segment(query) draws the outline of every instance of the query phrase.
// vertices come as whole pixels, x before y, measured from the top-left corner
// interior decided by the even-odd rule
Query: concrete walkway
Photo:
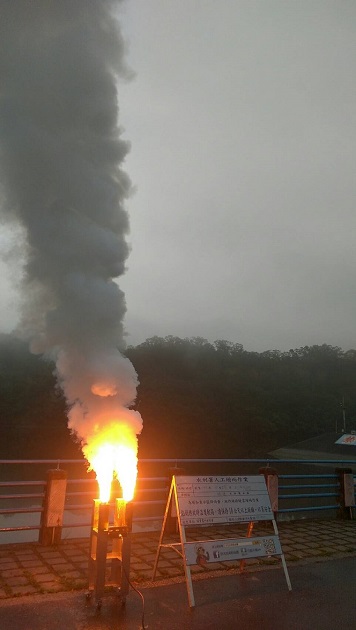
[[[44,547],[36,543],[26,543],[6,545],[0,545],[0,600],[27,595],[35,595],[79,590],[87,588],[89,539],[74,539],[64,541],[57,547]],[[327,521],[320,520],[312,521],[302,521],[284,522],[278,524],[282,546],[289,569],[297,564],[324,559],[338,559],[350,556],[356,556],[356,521],[343,521],[339,520]],[[153,565],[158,545],[159,532],[132,534],[132,549],[130,578],[132,583],[138,587],[148,587],[151,581]],[[165,549],[161,552],[156,579],[158,583],[171,583],[181,580],[184,576],[182,562],[176,551]],[[246,525],[230,526],[224,527],[191,529],[187,531],[189,540],[242,537],[246,532]],[[220,575],[239,567],[238,561],[207,564],[206,568],[192,567],[192,574],[212,575]],[[246,571],[251,572],[274,566],[280,566],[280,560],[275,558],[261,558],[246,560]],[[254,530],[255,535],[273,534],[272,524],[257,524]],[[178,536],[165,537],[164,542],[178,542]]]

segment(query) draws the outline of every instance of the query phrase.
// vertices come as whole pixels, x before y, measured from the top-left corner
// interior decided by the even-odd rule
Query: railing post
[[[352,509],[355,505],[355,494],[353,476],[351,468],[335,468],[335,473],[336,473],[339,485],[339,506],[340,504],[339,514],[342,519],[351,520],[352,518]]]
[[[173,500],[172,502],[169,514],[167,518],[166,525],[166,532],[172,534],[177,533],[178,529],[178,520],[176,510],[175,502]],[[185,471],[183,468],[176,467],[168,469],[168,473],[169,480],[168,493],[171,486],[173,476],[184,475]]]
[[[61,537],[66,490],[67,478],[67,472],[59,469],[47,470],[47,477],[43,507],[43,511],[41,517],[41,524],[39,536],[39,542],[45,546],[56,545],[60,543]]]
[[[263,474],[265,479],[268,492],[274,517],[276,520],[278,511],[278,475],[277,471],[273,468],[267,466],[259,469],[259,474]]]

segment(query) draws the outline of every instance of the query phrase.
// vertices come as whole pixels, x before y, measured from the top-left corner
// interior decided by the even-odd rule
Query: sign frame
[[[189,605],[193,609],[195,601],[190,567],[195,564],[203,565],[209,562],[219,562],[239,559],[241,572],[246,559],[264,556],[275,556],[280,557],[289,591],[292,589],[288,571],[264,476],[260,475],[208,476],[191,476],[179,475],[172,478],[154,565],[152,579],[155,577],[162,548],[171,548],[182,558]],[[188,541],[185,527],[207,527],[221,524],[230,525],[235,523],[248,523],[248,530],[245,538],[231,538]],[[164,544],[163,542],[168,518],[172,512],[177,517],[179,542]],[[252,537],[253,524],[260,521],[272,522],[274,535]]]

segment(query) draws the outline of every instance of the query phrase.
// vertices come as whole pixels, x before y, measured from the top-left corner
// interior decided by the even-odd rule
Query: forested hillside
[[[326,345],[305,347],[282,353],[277,351],[260,353],[245,351],[241,345],[221,340],[212,344],[201,338],[185,339],[174,337],[155,337],[138,346],[128,348],[127,354],[138,372],[140,383],[136,405],[144,420],[144,429],[139,440],[140,458],[261,457],[272,449],[327,431],[334,430],[337,422],[340,430],[342,415],[341,403],[344,398],[348,429],[356,427],[356,350],[345,351]],[[0,458],[77,458],[80,451],[66,428],[65,403],[53,377],[54,365],[30,354],[25,344],[8,335],[1,335],[0,340],[0,401],[1,427]]]
[[[79,449],[69,435],[65,410],[65,404],[53,375],[54,365],[29,352],[27,344],[7,335],[0,335],[0,425],[1,429],[0,452],[0,458],[19,458],[23,459],[40,458],[79,458]]]

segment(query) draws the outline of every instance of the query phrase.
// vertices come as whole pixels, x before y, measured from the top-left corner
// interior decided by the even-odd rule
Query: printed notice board
[[[161,550],[166,547],[173,549],[182,557],[185,573],[189,605],[195,607],[190,567],[194,565],[203,566],[208,563],[232,560],[240,560],[241,569],[245,559],[267,556],[277,556],[281,559],[289,591],[291,586],[287,567],[279,538],[278,528],[273,513],[264,475],[242,476],[174,476],[171,484],[153,571],[154,580]],[[191,541],[187,540],[186,528],[220,525],[232,525],[236,523],[249,523],[248,535],[243,538],[224,538]],[[168,517],[171,512],[177,516],[180,542],[163,544],[163,540]],[[274,535],[252,537],[253,523],[259,521],[269,521],[273,523]]]
[[[176,477],[176,487],[180,518],[182,525],[187,526],[208,525],[224,523],[251,522],[251,521],[272,520],[273,514],[265,481],[263,475],[253,476],[232,476],[188,477],[182,476]]]

